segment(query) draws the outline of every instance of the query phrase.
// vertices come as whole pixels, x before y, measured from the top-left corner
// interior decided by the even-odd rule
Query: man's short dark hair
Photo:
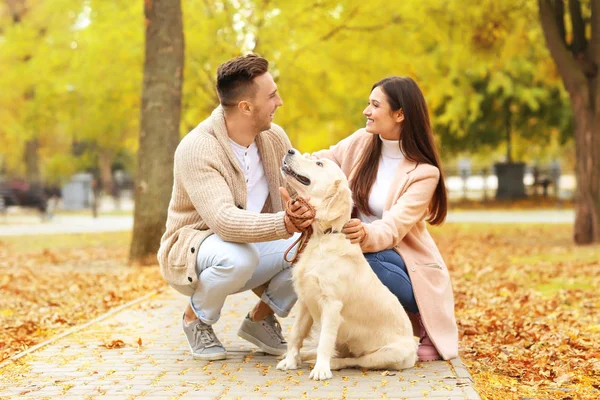
[[[268,71],[268,61],[260,56],[252,54],[247,55],[234,58],[220,65],[217,71],[217,90],[221,105],[225,107],[230,106],[234,106],[245,97],[253,97],[256,90],[254,78],[264,74]]]

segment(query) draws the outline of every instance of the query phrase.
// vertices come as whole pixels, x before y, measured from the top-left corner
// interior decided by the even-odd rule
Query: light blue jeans
[[[269,283],[261,298],[279,317],[286,317],[297,300],[293,287],[291,265],[283,259],[284,251],[297,239],[298,233],[288,239],[256,243],[236,243],[223,241],[219,236],[214,234],[203,240],[197,255],[196,270],[198,274],[198,283],[190,299],[191,306],[200,320],[208,324],[213,324],[219,320],[224,301],[229,295],[253,289],[269,281]],[[287,257],[292,258],[295,252],[294,248]]]

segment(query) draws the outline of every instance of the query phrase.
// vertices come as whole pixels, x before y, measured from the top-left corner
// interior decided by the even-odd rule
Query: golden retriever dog
[[[399,301],[380,281],[367,262],[358,244],[352,244],[341,231],[346,222],[350,220],[353,203],[347,179],[342,171],[334,162],[324,159],[318,160],[305,157],[294,150],[290,150],[283,160],[282,173],[288,183],[302,196],[310,196],[310,203],[316,210],[312,236],[293,269],[293,282],[298,298],[296,309],[297,314],[289,338],[288,350],[285,357],[276,367],[281,370],[291,370],[299,368],[301,361],[315,360],[315,352],[300,355],[300,350],[314,323],[321,326],[314,367],[309,378],[316,380],[331,379],[333,370],[351,367],[374,369],[404,369],[413,367],[417,359],[417,346],[410,321]]]

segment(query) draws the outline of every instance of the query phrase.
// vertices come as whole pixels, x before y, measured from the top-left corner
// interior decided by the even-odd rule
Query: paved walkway
[[[401,371],[365,371],[350,369],[334,372],[333,380],[318,382],[310,380],[308,364],[299,370],[284,372],[275,369],[277,359],[257,351],[255,347],[236,336],[238,326],[256,298],[250,293],[235,295],[228,299],[216,330],[231,355],[226,361],[204,362],[192,359],[180,327],[180,318],[187,300],[168,288],[163,293],[146,300],[52,343],[15,361],[11,361],[0,370],[0,398],[70,399],[99,398],[122,399],[150,398],[163,399],[297,399],[306,398],[365,399],[382,398],[405,399],[480,399],[472,386],[471,378],[460,361],[420,363],[413,369]],[[284,331],[289,332],[294,314],[282,322]],[[104,346],[119,340],[125,342],[123,347],[110,349]],[[309,342],[307,347],[314,347],[315,342]]]
[[[134,218],[130,215],[92,217],[83,215],[72,216],[66,215],[57,215],[50,221],[42,222],[38,216],[28,215],[9,215],[5,217],[0,216],[0,236],[36,235],[66,233],[103,232],[111,232],[132,230]],[[467,211],[449,212],[446,222],[453,223],[488,223],[492,224],[513,223],[548,223],[555,224],[564,223],[569,224],[574,222],[575,215],[573,210],[542,210],[520,211]]]

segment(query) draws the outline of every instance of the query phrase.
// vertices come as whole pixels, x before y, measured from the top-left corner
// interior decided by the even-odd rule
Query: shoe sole
[[[283,355],[287,352],[287,348],[285,349],[277,349],[270,346],[260,341],[254,337],[239,329],[237,335],[241,338],[257,346],[264,352],[268,354],[273,355],[279,356]]]
[[[424,356],[426,357],[418,357],[418,362],[429,362],[438,361],[442,360],[442,358],[438,356],[436,357],[428,357]]]
[[[227,352],[221,353],[205,354],[207,355],[198,354],[194,353],[194,352],[190,345],[190,351],[192,355],[193,359],[195,359],[205,361],[211,361],[222,360],[227,358]]]

